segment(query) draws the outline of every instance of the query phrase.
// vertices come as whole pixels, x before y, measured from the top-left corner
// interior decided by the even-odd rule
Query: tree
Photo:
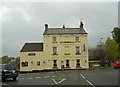
[[[96,58],[100,59],[100,62],[101,66],[105,66],[105,56],[104,43],[99,43],[101,44],[97,44],[95,51],[95,54],[94,54]]]
[[[118,59],[120,59],[120,28],[116,27],[115,27],[112,32],[112,36],[115,41],[117,42],[118,47],[118,51],[117,54],[118,52],[117,56],[118,54]]]
[[[3,56],[2,58],[1,56],[2,62],[2,64],[8,64],[9,63],[9,59],[8,56]]]
[[[117,46],[118,48],[117,44],[114,39],[108,38],[105,43],[105,47],[104,45],[105,51],[107,62],[108,65],[111,65],[111,63],[117,60]]]

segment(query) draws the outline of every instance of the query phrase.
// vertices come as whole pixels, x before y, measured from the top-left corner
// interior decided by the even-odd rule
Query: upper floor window
[[[83,51],[85,51],[85,43],[83,46]]]
[[[76,41],[79,42],[80,41],[78,36],[76,36]]]
[[[78,46],[76,46],[76,54],[80,54],[80,47]]]
[[[57,54],[57,47],[53,47],[53,54]]]
[[[53,37],[53,42],[57,42],[57,37]]]
[[[26,61],[21,63],[22,67],[27,67],[28,66],[28,62]]]
[[[35,53],[28,53],[28,56],[35,56]]]
[[[70,51],[69,46],[65,46],[65,55],[70,55]]]

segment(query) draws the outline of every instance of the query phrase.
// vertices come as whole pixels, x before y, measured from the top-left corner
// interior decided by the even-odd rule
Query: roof
[[[84,29],[78,28],[47,28],[44,32],[43,36],[44,35],[48,35],[61,34],[87,34],[87,33]]]
[[[95,50],[88,50],[89,58],[89,60],[101,60],[99,58],[95,56]]]
[[[43,51],[43,43],[25,43],[20,52],[32,52],[39,51]]]

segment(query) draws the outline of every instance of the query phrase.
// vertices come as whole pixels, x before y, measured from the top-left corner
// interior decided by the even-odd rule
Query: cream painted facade
[[[88,51],[88,35],[87,33],[83,34],[82,33],[80,34],[43,34],[43,51],[23,52],[21,50],[20,55],[20,71],[26,71],[43,70],[58,69],[62,69],[63,64],[64,66],[64,68],[67,69],[85,69],[89,68]],[[24,62],[26,61],[28,62],[28,66],[22,67],[22,62]],[[81,53],[77,54],[76,53],[76,47],[79,47],[79,52]],[[53,52],[53,48],[56,47],[56,53],[54,56]],[[40,65],[38,67],[37,62],[40,61]],[[79,39],[79,41],[76,41],[76,37],[80,38]],[[54,60],[56,61],[55,66],[57,67],[53,67],[54,65]],[[56,41],[53,40],[54,36],[56,40]],[[34,54],[36,55],[31,55],[31,56],[28,54]],[[70,62],[67,62],[68,61]],[[78,62],[80,63],[77,63]],[[69,67],[66,67],[67,66]]]

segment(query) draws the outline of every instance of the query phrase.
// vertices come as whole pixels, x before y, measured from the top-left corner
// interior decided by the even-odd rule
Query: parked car
[[[113,67],[116,69],[120,68],[120,60],[116,61],[114,64],[113,62]]]
[[[6,78],[13,78],[13,80],[17,80],[16,79],[18,76],[18,71],[14,65],[10,64],[1,64],[0,67],[1,71],[2,81],[6,80]]]

